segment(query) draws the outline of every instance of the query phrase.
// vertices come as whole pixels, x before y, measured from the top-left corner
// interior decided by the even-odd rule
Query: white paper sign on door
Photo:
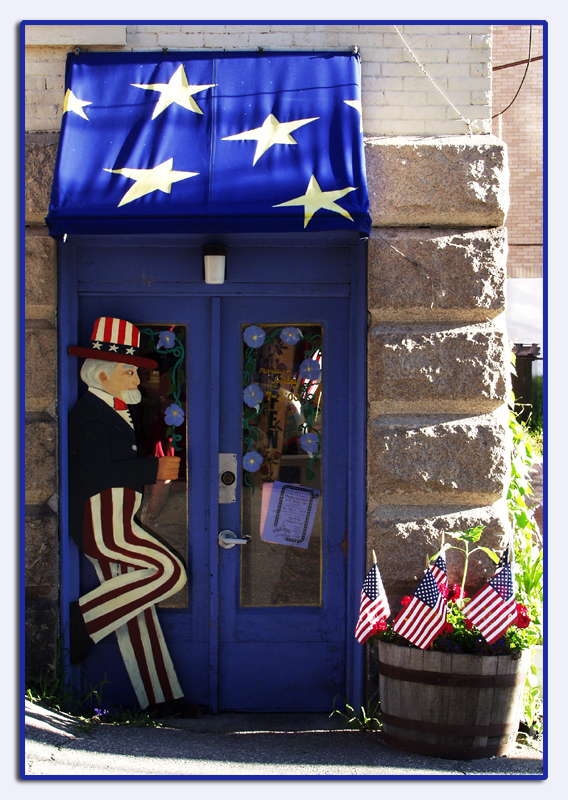
[[[272,489],[264,523],[261,527],[261,537],[264,541],[304,548],[308,547],[317,509],[320,491],[296,485],[276,481],[272,485]]]

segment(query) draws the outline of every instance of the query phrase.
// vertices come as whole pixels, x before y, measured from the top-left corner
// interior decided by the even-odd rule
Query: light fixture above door
[[[206,284],[223,284],[225,280],[226,266],[226,260],[227,248],[223,245],[213,244],[203,245],[203,253],[204,275]]]

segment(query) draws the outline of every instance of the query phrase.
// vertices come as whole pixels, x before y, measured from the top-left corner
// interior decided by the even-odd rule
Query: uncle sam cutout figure
[[[78,663],[86,658],[90,639],[95,643],[112,633],[116,634],[121,654],[141,708],[167,716],[199,716],[199,708],[185,701],[160,625],[155,606],[181,589],[187,582],[186,570],[181,560],[160,541],[136,522],[135,517],[141,503],[144,485],[178,478],[180,459],[174,456],[138,458],[134,428],[127,406],[141,402],[137,367],[156,368],[157,362],[139,355],[140,332],[132,323],[117,318],[101,317],[95,322],[90,348],[68,347],[68,353],[85,358],[80,375],[89,388],[69,415],[70,532],[75,542],[94,566],[100,585],[71,604],[71,662]]]

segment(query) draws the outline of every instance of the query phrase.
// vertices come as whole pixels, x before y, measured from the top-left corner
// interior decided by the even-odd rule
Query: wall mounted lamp
[[[222,245],[211,244],[203,246],[203,256],[205,284],[223,284],[225,280],[225,273],[227,248]]]

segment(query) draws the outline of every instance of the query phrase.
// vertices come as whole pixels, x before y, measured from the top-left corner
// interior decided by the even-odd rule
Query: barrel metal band
[[[524,682],[525,677],[522,671],[513,674],[497,675],[478,675],[451,673],[441,673],[432,671],[409,669],[387,664],[379,660],[378,665],[379,673],[383,676],[409,682],[440,686],[445,686],[479,688],[504,688],[516,686]]]
[[[457,759],[468,759],[486,758],[493,756],[509,754],[514,745],[514,741],[500,744],[474,747],[431,744],[419,741],[403,739],[383,733],[380,740],[386,745],[412,753],[442,758]]]
[[[382,722],[396,727],[402,729],[428,733],[457,736],[466,736],[470,737],[485,736],[498,736],[507,735],[516,732],[518,728],[518,722],[489,725],[468,725],[448,723],[438,723],[430,721],[422,721],[403,718],[393,715],[381,711],[380,717]]]

